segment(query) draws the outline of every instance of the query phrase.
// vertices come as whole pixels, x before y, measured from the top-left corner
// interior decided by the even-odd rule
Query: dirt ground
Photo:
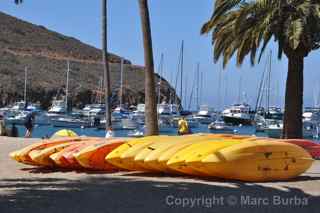
[[[42,213],[78,212],[98,213],[155,212],[242,212],[279,212],[283,213],[290,212],[319,212],[320,202],[320,162],[316,161],[308,171],[296,179],[284,182],[252,183],[225,180],[203,179],[188,177],[160,175],[135,172],[122,172],[110,174],[104,173],[92,173],[41,169],[16,163],[8,157],[9,153],[37,141],[36,139],[19,139],[0,137],[0,213],[23,212]]]

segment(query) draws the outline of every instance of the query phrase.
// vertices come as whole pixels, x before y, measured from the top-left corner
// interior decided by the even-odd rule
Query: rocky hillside
[[[42,26],[36,26],[0,12],[0,106],[6,105],[22,98],[24,89],[24,75],[26,66],[28,71],[28,99],[33,102],[40,101],[43,107],[48,107],[52,99],[56,97],[60,98],[64,96],[66,81],[67,60],[70,62],[70,80],[69,82],[70,94],[73,105],[81,107],[85,104],[95,102],[102,98],[100,90],[103,73],[103,68],[101,62],[101,51],[78,40],[49,30]],[[144,102],[144,68],[136,65],[132,65],[129,60],[125,60],[124,71],[124,103],[133,104]],[[111,71],[111,80],[113,95],[113,105],[117,105],[120,82],[120,57],[111,53],[109,59]],[[169,100],[169,94],[174,94],[173,90],[165,79],[162,88],[162,100]]]

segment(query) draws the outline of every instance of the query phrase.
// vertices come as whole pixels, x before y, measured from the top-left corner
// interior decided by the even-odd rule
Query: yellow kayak
[[[241,143],[213,152],[202,159],[201,161],[193,159],[188,160],[186,163],[191,167],[206,174],[206,175],[229,179],[234,179],[246,181],[267,181],[284,180],[296,177],[304,172],[311,167],[313,160],[309,153],[300,147],[292,144],[268,140],[266,141],[250,141]]]
[[[51,155],[61,151],[65,148],[73,144],[73,143],[68,142],[66,143],[60,144],[53,146],[40,150],[34,150],[29,153],[29,157],[31,158],[34,163],[40,166],[53,166],[55,165],[54,161],[50,158]]]
[[[206,174],[201,171],[197,170],[194,168],[189,166],[186,162],[187,159],[196,157],[205,156],[209,155],[210,153],[225,147],[231,146],[235,144],[242,143],[242,141],[240,140],[229,140],[217,141],[213,140],[208,140],[198,143],[192,144],[189,146],[177,152],[171,157],[167,163],[167,166],[172,169],[180,172],[186,174],[199,176],[203,176]]]
[[[142,158],[144,167],[148,168],[151,170],[165,172],[169,172],[173,171],[171,170],[165,165],[164,169],[160,163],[159,165],[158,159],[161,155],[171,148],[185,144],[191,144],[200,142],[205,141],[211,139],[216,141],[220,141],[223,139],[217,137],[213,135],[195,135],[193,136],[180,136],[179,140],[178,142],[160,143],[155,143],[151,145],[145,149],[146,153],[144,157]],[[134,159],[136,160],[138,156]],[[141,153],[140,151],[139,156]]]
[[[123,154],[124,153],[134,146],[138,144],[139,144],[156,140],[160,137],[170,137],[168,136],[147,136],[149,137],[140,138],[131,140],[121,145],[115,149],[110,153],[106,156],[105,160],[116,167],[123,169],[128,170],[126,166],[123,164],[125,163],[123,159],[121,157]]]

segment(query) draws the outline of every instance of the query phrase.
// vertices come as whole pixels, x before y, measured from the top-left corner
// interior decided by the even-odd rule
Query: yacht
[[[55,100],[52,102],[52,106],[49,108],[48,112],[50,115],[59,114],[63,114],[67,113],[67,110],[66,105],[64,100]]]
[[[250,106],[247,104],[236,104],[226,109],[222,112],[222,117],[225,123],[226,123],[234,125],[252,125],[253,115]]]
[[[26,118],[29,113],[30,112],[22,111],[18,111],[20,112],[16,112],[9,115],[5,116],[5,121],[6,125],[14,124],[19,125],[24,125]]]
[[[11,108],[12,111],[20,111],[25,110],[26,106],[26,102],[22,101],[18,101],[20,102],[16,102]]]
[[[207,125],[211,123],[215,120],[214,117],[214,113],[215,113],[213,109],[206,105],[202,105],[201,107],[200,105],[200,110],[192,117],[195,119],[201,124],[205,124]]]
[[[304,121],[303,124],[303,137],[306,138],[310,139],[313,138],[318,138],[319,136],[320,127],[318,123],[310,121]],[[267,127],[265,131],[269,137],[274,138],[280,138],[282,134],[283,128],[283,122],[281,121],[274,120],[274,121],[270,123]]]
[[[224,119],[219,119],[215,121],[208,125],[208,129],[211,131],[215,132],[228,133],[233,133],[234,131],[233,127],[227,124],[222,120]]]
[[[140,125],[144,125],[145,121],[145,104],[138,104],[136,108],[131,115],[131,119],[135,121]]]
[[[78,117],[68,116],[61,116],[63,117],[59,117],[51,119],[51,122],[52,126],[57,127],[75,128],[87,128],[92,126],[92,121],[91,121],[87,119],[82,119]]]
[[[89,105],[85,105],[85,106],[81,111],[84,116],[90,117],[94,117],[105,113],[105,104],[87,104]]]
[[[268,125],[273,124],[276,122],[282,122],[283,118],[283,113],[281,109],[282,108],[274,107],[270,107],[266,113],[264,109],[258,109],[254,119],[256,126],[256,132],[264,132]]]
[[[320,120],[320,108],[312,107],[306,107],[304,111],[302,117],[303,115],[303,120],[306,121],[315,121],[319,122]]]

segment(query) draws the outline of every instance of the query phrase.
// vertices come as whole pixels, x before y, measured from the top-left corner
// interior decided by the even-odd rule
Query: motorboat
[[[83,115],[89,117],[93,117],[105,114],[105,104],[90,104],[86,105],[81,111]]]
[[[319,123],[314,122],[310,121],[304,121],[303,124],[303,137],[306,138],[318,138],[320,133],[320,128]],[[265,131],[269,137],[274,138],[280,138],[282,134],[283,128],[283,122],[274,120],[274,122],[268,125]]]
[[[24,111],[19,111],[15,113],[14,113],[9,116],[5,116],[5,124],[8,125],[13,124],[20,125],[24,125],[24,124],[26,120],[26,118],[29,113],[30,112]]]
[[[174,116],[178,116],[179,114],[179,109],[178,105],[172,104],[158,104],[157,107],[157,111],[159,115],[165,115]]]
[[[133,111],[133,112],[130,116],[132,120],[136,121],[139,125],[144,125],[145,121],[145,104],[138,104],[135,111]]]
[[[264,132],[268,125],[270,125],[274,124],[275,121],[282,121],[283,119],[283,113],[281,109],[276,107],[271,107],[266,111],[259,109],[255,115],[254,119],[256,127],[256,132]]]
[[[21,111],[25,110],[26,106],[26,102],[22,101],[18,101],[20,102],[16,102],[11,108],[12,111]]]
[[[250,107],[249,105],[244,103],[245,104],[236,104],[222,111],[222,117],[225,123],[231,124],[234,125],[252,125],[253,117],[254,117]]]
[[[67,113],[67,110],[66,105],[64,100],[55,100],[52,102],[52,106],[49,108],[48,112],[50,117],[51,115],[54,116],[56,115],[54,114],[63,114]]]
[[[306,107],[304,110],[303,114],[302,117],[303,115],[303,120],[306,121],[315,121],[319,122],[320,120],[320,108],[314,107]]]
[[[143,130],[135,129],[137,130],[130,131],[128,134],[129,137],[139,138],[144,136],[144,131]]]
[[[90,120],[86,120],[78,118],[68,117],[70,116],[65,116],[63,117],[55,118],[51,120],[52,126],[57,127],[77,128],[87,128],[92,126],[92,122]]]
[[[205,124],[207,125],[211,123],[215,120],[215,113],[213,109],[206,105],[202,105],[201,107],[200,105],[200,110],[192,117],[195,119],[201,124]]]
[[[229,133],[233,133],[234,131],[233,127],[228,125],[222,120],[216,120],[216,121],[211,123],[211,124],[208,125],[208,129],[211,131],[218,132]]]
[[[158,119],[158,123],[159,131],[163,133],[166,133],[174,131],[173,127],[172,129],[171,121],[169,117],[159,117]]]

